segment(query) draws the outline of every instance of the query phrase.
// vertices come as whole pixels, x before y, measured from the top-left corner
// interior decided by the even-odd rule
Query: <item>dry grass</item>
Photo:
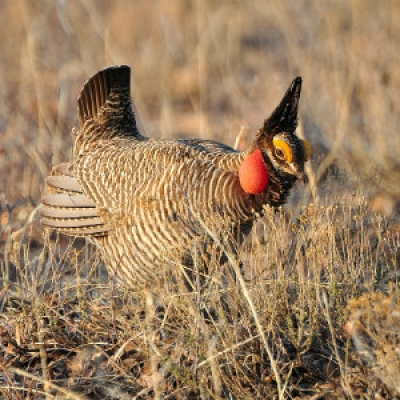
[[[400,4],[394,0],[382,4],[369,0],[311,2],[305,1],[129,1],[99,2],[95,1],[5,0],[0,3],[0,32],[2,39],[0,105],[0,394],[4,399],[84,399],[207,398],[392,399],[399,395],[399,299],[400,207],[398,183],[400,179],[399,92]],[[300,130],[312,144],[314,155],[309,170],[312,186],[297,188],[283,212],[267,213],[241,251],[242,268],[233,257],[223,266],[211,263],[203,280],[201,267],[195,275],[194,290],[188,292],[179,265],[158,277],[151,294],[121,290],[107,274],[94,248],[80,240],[44,236],[36,217],[43,182],[52,164],[68,159],[71,145],[70,131],[76,120],[76,96],[84,81],[101,67],[119,62],[133,65],[133,95],[147,135],[162,137],[199,136],[213,138],[232,144],[243,125],[250,136],[272,109],[295,74],[304,76]],[[243,135],[240,146],[245,146],[249,136]]]

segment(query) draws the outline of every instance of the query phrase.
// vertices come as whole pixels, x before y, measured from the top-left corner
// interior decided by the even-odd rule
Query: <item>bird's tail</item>
[[[110,123],[114,129],[120,127],[120,133],[141,137],[137,125],[130,93],[130,67],[126,65],[108,67],[98,72],[86,82],[78,98],[78,114],[81,128],[84,127],[86,121],[93,121],[97,124],[106,125]],[[104,129],[104,133],[107,134],[107,129]]]

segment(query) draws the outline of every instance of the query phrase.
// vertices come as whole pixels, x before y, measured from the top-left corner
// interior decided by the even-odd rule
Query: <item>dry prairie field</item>
[[[106,1],[84,0],[0,0],[0,399],[400,399],[400,106],[400,1],[328,0],[321,1],[257,0]],[[181,268],[167,269],[153,280],[151,303],[142,291],[122,289],[107,273],[97,250],[87,241],[43,232],[37,215],[44,182],[53,165],[70,159],[72,142],[71,129],[77,124],[76,99],[84,82],[98,70],[117,63],[132,66],[132,95],[145,132],[149,137],[197,137],[214,139],[243,149],[279,101],[295,75],[302,75],[303,84],[298,132],[310,142],[313,155],[307,167],[309,184],[297,184],[284,208],[266,212],[239,250],[239,260],[230,257],[223,265],[211,261],[201,291],[180,284]],[[240,260],[242,281],[235,279]]]

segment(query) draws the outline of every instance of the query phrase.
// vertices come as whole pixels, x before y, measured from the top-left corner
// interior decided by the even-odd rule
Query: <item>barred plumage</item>
[[[72,161],[55,167],[47,180],[48,194],[42,198],[42,224],[69,235],[88,236],[98,245],[107,264],[122,281],[134,284],[148,282],[159,266],[182,260],[190,264],[193,252],[210,239],[210,232],[220,235],[224,229],[234,229],[238,242],[250,229],[253,222],[263,211],[263,205],[278,206],[285,203],[290,190],[296,180],[305,178],[304,163],[307,159],[308,146],[294,134],[297,123],[297,112],[302,78],[295,79],[277,108],[265,122],[247,151],[239,152],[225,144],[203,139],[154,140],[144,136],[137,128],[130,95],[130,67],[116,66],[100,71],[86,83],[78,99],[79,129],[74,130],[74,145]]]

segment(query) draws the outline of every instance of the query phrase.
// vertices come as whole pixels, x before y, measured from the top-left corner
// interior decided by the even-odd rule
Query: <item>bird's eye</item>
[[[283,150],[279,148],[275,148],[275,156],[280,159],[285,159],[285,154]]]
[[[292,149],[289,143],[288,143],[284,140],[276,138],[273,141],[274,149],[274,153],[276,157],[282,160],[286,160],[290,164],[293,160],[293,154]]]

